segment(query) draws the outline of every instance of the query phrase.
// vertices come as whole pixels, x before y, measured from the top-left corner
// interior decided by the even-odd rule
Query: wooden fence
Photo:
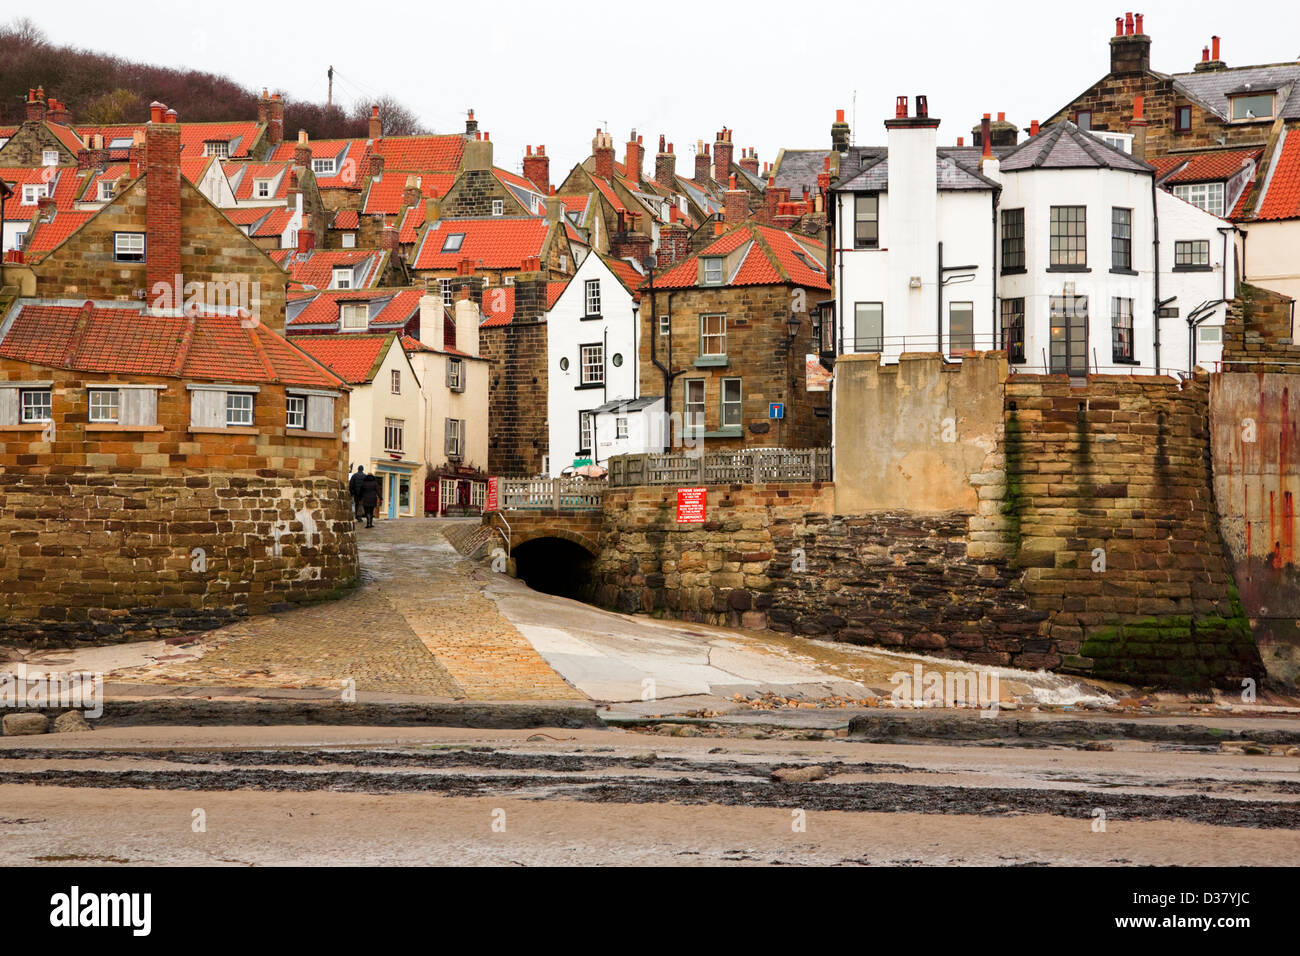
[[[501,478],[498,485],[499,505],[501,510],[566,511],[601,511],[603,498],[607,485],[605,481],[582,478]]]
[[[678,452],[616,456],[609,459],[608,483],[612,488],[642,485],[667,485],[756,484],[784,482],[831,481],[831,457],[829,448],[803,449],[772,449],[748,449],[707,453]]]

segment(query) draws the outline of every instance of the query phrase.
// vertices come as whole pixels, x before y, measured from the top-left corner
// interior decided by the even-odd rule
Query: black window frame
[[[1174,244],[1174,272],[1204,272],[1213,270],[1210,260],[1210,242],[1207,238],[1193,240],[1176,240]]]
[[[1049,210],[1049,271],[1088,271],[1087,228],[1087,205],[1052,205]],[[1065,261],[1079,259],[1083,261]]]
[[[1000,226],[1001,230],[1000,245],[1001,275],[1026,273],[1025,216],[1025,208],[1001,209]]]
[[[855,193],[854,197],[853,218],[854,227],[853,248],[858,249],[876,249],[880,248],[879,237],[879,193]],[[870,200],[874,207],[871,214],[871,218],[863,218],[859,208],[863,200]],[[860,236],[862,223],[871,223],[873,235],[867,238]]]
[[[1132,231],[1133,209],[1124,207],[1112,207],[1112,224],[1111,249],[1112,253],[1111,272],[1116,273],[1134,275],[1132,253]]]
[[[1009,364],[1022,364],[1026,362],[1025,347],[1025,297],[1009,297],[1001,300],[1000,311],[1000,345],[1007,351]]]
[[[1112,297],[1111,317],[1112,333],[1112,362],[1124,364],[1136,364],[1134,336],[1134,299],[1125,297]]]

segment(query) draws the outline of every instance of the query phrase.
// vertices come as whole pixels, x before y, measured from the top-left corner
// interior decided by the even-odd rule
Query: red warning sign
[[[707,489],[703,487],[695,488],[678,488],[677,493],[677,515],[676,519],[678,523],[689,523],[704,522],[706,509]]]

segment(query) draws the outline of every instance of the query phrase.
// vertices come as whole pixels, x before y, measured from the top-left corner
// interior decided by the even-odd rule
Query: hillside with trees
[[[15,125],[24,119],[27,91],[38,86],[64,103],[71,112],[73,124],[97,125],[146,121],[150,103],[157,100],[176,110],[184,122],[256,119],[259,92],[221,76],[206,72],[171,68],[131,61],[117,56],[55,43],[26,18],[0,25],[0,125]],[[284,95],[286,136],[304,128],[313,139],[365,137],[371,103],[358,103],[347,109],[310,102],[298,102]],[[386,135],[404,135],[423,131],[415,115],[389,96],[379,100]]]

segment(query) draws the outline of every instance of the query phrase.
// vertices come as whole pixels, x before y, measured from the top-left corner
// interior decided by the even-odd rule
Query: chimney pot
[[[908,99],[905,95],[896,97],[896,118],[900,119],[908,117]]]
[[[1115,37],[1119,37],[1123,35],[1123,17],[1116,17],[1115,21],[1116,27]]]
[[[1211,59],[1214,61],[1220,61],[1220,37],[1216,35],[1212,37],[1212,50]]]
[[[998,112],[997,117],[997,121],[1001,123],[1001,122],[1005,122],[1006,116],[1005,112]]]
[[[1039,131],[1039,121],[1035,119],[1031,121],[1030,131],[1030,135],[1034,136],[1038,135]]]
[[[964,137],[957,137],[957,145],[959,148],[964,146]]]
[[[916,98],[916,116],[919,118],[928,118],[928,108],[927,97],[924,95],[918,95]]]
[[[1126,12],[1125,17],[1125,35],[1134,35],[1135,31],[1133,14],[1130,12]]]
[[[1135,33],[1138,35],[1144,35],[1144,30],[1143,21],[1144,17],[1141,13],[1135,14]]]
[[[841,109],[836,109],[836,123],[844,123],[845,110]]]
[[[1202,53],[1202,62],[1209,62],[1210,56],[1210,50],[1208,46],[1204,46]]]

